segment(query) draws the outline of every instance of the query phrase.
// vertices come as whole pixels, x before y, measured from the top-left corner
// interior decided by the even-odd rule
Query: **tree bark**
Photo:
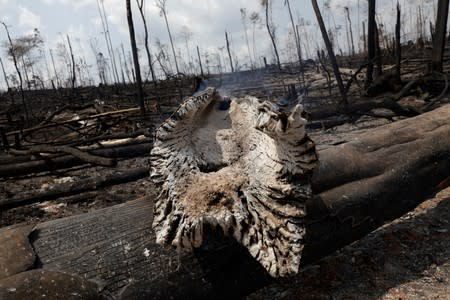
[[[130,0],[126,0],[127,17],[129,30],[130,39],[133,57],[136,78],[136,82],[138,90],[138,94],[141,113],[144,114],[145,112],[144,94],[143,92],[141,75],[136,43],[134,27],[131,7]]]
[[[442,64],[445,45],[446,39],[445,40],[449,6],[449,0],[439,0],[438,5],[435,34],[433,45],[431,64],[431,71],[442,72]]]
[[[329,38],[327,32],[321,13],[316,0],[312,0],[312,3],[319,25],[327,50],[333,69],[338,86],[344,105],[348,105],[347,97],[345,89],[339,69],[335,55]]]

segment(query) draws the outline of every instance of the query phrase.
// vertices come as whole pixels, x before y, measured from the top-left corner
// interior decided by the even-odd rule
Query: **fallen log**
[[[34,173],[43,172],[67,168],[69,168],[80,165],[85,164],[85,162],[79,158],[72,155],[63,155],[65,156],[49,157],[27,162],[23,162],[14,164],[0,165],[0,177],[16,177]],[[92,154],[113,159],[130,158],[137,157],[148,154],[152,146],[152,143],[144,143],[140,144],[93,150],[89,152]]]
[[[31,147],[27,150],[15,150],[16,154],[19,151],[25,155],[36,154],[40,155],[42,153],[60,153],[69,154],[81,160],[81,161],[95,165],[98,165],[111,167],[117,164],[116,160],[99,156],[92,155],[86,152],[73,147],[67,146],[62,146],[40,145],[36,145]]]
[[[142,168],[133,169],[128,171],[118,170],[110,175],[90,178],[67,183],[60,184],[46,191],[22,195],[12,198],[0,199],[0,209],[5,210],[49,200],[54,200],[63,197],[70,196],[88,191],[92,191],[109,186],[138,180],[149,176],[149,167],[140,167]]]
[[[72,273],[102,283],[104,291],[128,299],[129,295],[156,299],[182,291],[186,295],[209,297],[243,296],[269,282],[268,273],[250,257],[247,251],[223,233],[208,233],[200,249],[195,250],[195,257],[185,252],[179,256],[171,247],[161,247],[154,242],[156,237],[151,227],[153,200],[149,198],[130,202],[88,214],[47,222],[37,226],[31,236],[31,242],[43,269]],[[414,118],[397,122],[372,130],[370,134],[356,138],[351,142],[338,146],[328,148],[319,153],[319,165],[312,179],[313,187],[317,195],[306,202],[304,247],[300,264],[306,264],[330,251],[359,238],[383,223],[402,215],[444,186],[450,175],[450,105]]]

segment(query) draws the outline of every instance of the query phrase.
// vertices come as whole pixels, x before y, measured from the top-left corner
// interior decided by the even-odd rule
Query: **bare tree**
[[[331,62],[338,86],[340,92],[342,97],[342,99],[345,105],[348,105],[345,88],[343,84],[342,78],[339,70],[334,52],[325,27],[321,13],[316,0],[311,0],[319,25],[324,41],[325,45],[327,49],[328,55]]]
[[[114,81],[118,83],[119,82],[119,78],[116,65],[114,53],[113,48],[111,41],[109,29],[109,26],[105,12],[103,0],[97,0],[97,4],[100,16],[106,43],[108,52],[110,57],[112,72],[113,70]]]
[[[27,123],[30,121],[27,106],[25,101],[25,97],[23,89],[23,81],[21,73],[19,69],[17,60],[16,55],[16,49],[11,38],[7,25],[3,22],[0,22],[4,27],[7,34],[8,39],[10,47],[11,48],[7,51],[12,54],[11,55],[13,59],[14,64],[17,74],[19,78],[19,87],[21,95],[23,108],[24,110]]]
[[[226,41],[227,50],[229,58],[231,70],[231,72],[234,72],[234,69],[232,57],[230,50],[230,45],[228,37],[227,31],[225,31],[225,35]]]
[[[244,31],[246,44],[247,46],[248,54],[250,62],[251,67],[252,69],[254,68],[254,64],[252,58],[249,41],[248,35],[247,22],[247,13],[245,8],[240,8],[241,18],[242,23]]]
[[[143,92],[141,76],[136,43],[134,27],[130,0],[126,0],[127,21],[128,21],[129,32],[134,64],[136,76],[136,81],[138,90],[138,94],[141,112],[143,114],[145,113],[144,94]]]
[[[449,0],[439,0],[438,5],[436,23],[435,36],[433,45],[431,65],[431,71],[442,72],[442,66],[443,58],[445,43],[446,29],[448,16],[449,4]]]
[[[192,57],[191,55],[189,42],[191,39],[193,35],[192,31],[190,30],[188,26],[184,25],[183,24],[180,35],[181,37],[185,42],[186,49],[186,53],[188,58],[188,67],[186,71],[186,73],[193,73],[193,68]]]
[[[256,47],[255,37],[256,25],[258,25],[261,21],[259,14],[257,12],[253,12],[250,16],[249,18],[252,24],[252,35],[253,59],[256,67],[258,59],[258,57]]]
[[[281,70],[281,65],[277,47],[275,39],[275,28],[271,21],[270,22],[269,12],[270,0],[261,0],[261,5],[263,5],[265,9],[265,21],[267,30],[271,40],[276,59],[278,68],[279,69]]]
[[[72,89],[76,88],[75,87],[76,78],[76,74],[75,70],[76,66],[74,57],[72,47],[70,40],[69,35],[66,35],[69,48],[71,60],[72,71],[71,80]]]
[[[201,76],[204,77],[203,66],[202,67],[202,62],[200,54],[199,48],[197,45],[197,51],[199,64],[201,73]]]
[[[375,58],[376,48],[376,25],[375,18],[376,0],[368,0],[368,32],[367,34],[368,62],[365,86],[368,87],[372,83],[373,79],[373,72],[374,68],[373,63]]]
[[[154,92],[157,99],[160,100],[158,95],[156,79],[155,73],[153,67],[152,56],[149,48],[148,39],[149,36],[148,31],[147,24],[144,12],[144,1],[142,0],[136,0],[138,7],[142,20],[144,27],[144,31],[145,35],[144,39],[144,43],[147,55],[147,58],[148,62],[154,89]]]
[[[172,37],[168,21],[167,16],[167,11],[166,4],[167,0],[156,0],[155,4],[160,10],[160,16],[163,16],[164,18],[169,37],[171,45],[175,63],[177,74],[181,73],[179,71],[178,64]]]
[[[396,59],[396,77],[400,82],[401,76],[401,34],[400,36],[401,30],[401,11],[399,2],[397,0],[397,11],[396,20],[395,35],[395,39]]]
[[[348,23],[348,28],[350,35],[351,51],[351,55],[355,56],[355,49],[353,35],[352,24],[349,11],[349,7],[344,7],[344,8],[346,12]]]

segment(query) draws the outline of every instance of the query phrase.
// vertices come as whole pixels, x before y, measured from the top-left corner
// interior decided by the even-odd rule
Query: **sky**
[[[248,17],[255,11],[264,19],[264,12],[259,0],[167,0],[167,15],[175,45],[181,71],[189,71],[188,61],[196,63],[196,46],[199,46],[203,60],[208,60],[212,72],[217,71],[217,67],[220,63],[225,71],[229,71],[229,62],[225,46],[225,29],[229,34],[233,56],[242,68],[250,67],[250,55],[261,65],[263,56],[267,57],[269,62],[273,62],[273,52],[266,29],[263,25],[256,25],[254,29]],[[70,36],[76,56],[84,57],[94,78],[98,81],[95,52],[102,52],[107,56],[107,50],[96,0],[0,0],[0,20],[9,26],[12,38],[18,37],[31,33],[34,28],[38,28],[45,42],[43,49],[49,62],[49,49],[53,50],[57,72],[64,72],[65,68],[63,61],[57,54],[57,44],[66,43],[66,34]],[[355,39],[363,34],[360,24],[367,18],[366,0],[318,0],[327,26],[342,28],[338,33],[337,45],[345,54],[349,49],[345,32],[346,20],[343,7],[349,7]],[[302,48],[305,56],[313,56],[317,48],[323,45],[310,0],[290,0],[296,24],[301,24]],[[126,56],[129,56],[129,37],[124,0],[99,0],[104,2],[105,11],[109,25],[113,47],[118,50],[123,43]],[[287,45],[293,45],[290,20],[283,0],[272,0],[272,19],[277,28],[276,33],[282,61],[290,61],[295,54]],[[407,13],[416,13],[419,6],[423,9],[423,18],[427,25],[434,17],[433,5],[438,0],[420,0],[410,1],[400,0],[400,4],[404,7],[403,17],[405,25],[403,31],[403,41],[413,39],[417,27],[416,20],[408,17]],[[152,53],[157,53],[156,44],[157,39],[163,44],[168,44],[169,40],[165,23],[154,0],[144,0]],[[394,0],[378,0],[377,7],[379,21],[391,32],[394,25]],[[142,50],[144,31],[135,0],[131,0],[138,45]],[[8,74],[14,72],[11,60],[7,58],[4,47],[1,47],[0,54]],[[246,24],[250,50],[245,41],[245,33],[240,11],[244,7],[247,13]],[[144,67],[143,73],[147,73],[145,52],[140,50],[140,60]],[[0,46],[7,40],[4,29],[0,28]],[[37,68],[45,80],[51,77],[43,68]],[[192,34],[187,43],[182,34],[187,29]],[[3,74],[0,74],[0,88],[5,88]],[[355,41],[357,50],[362,43]],[[253,48],[253,33],[256,41]]]

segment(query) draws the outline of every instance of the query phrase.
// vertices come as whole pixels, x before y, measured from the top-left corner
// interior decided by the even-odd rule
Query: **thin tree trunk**
[[[142,115],[143,114],[145,113],[144,96],[143,92],[141,76],[136,43],[135,34],[132,16],[132,12],[131,7],[130,0],[126,0],[126,4],[127,16],[129,31],[131,45],[135,70],[136,82],[138,90],[139,103],[140,105]]]
[[[270,27],[269,20],[269,1],[271,0],[266,0],[265,5],[265,13],[266,23],[266,27],[272,43],[276,58],[277,62],[278,69],[281,70],[281,65],[277,47],[276,45],[275,38],[272,31]]]
[[[168,22],[166,13],[165,8],[162,10],[166,25],[170,41],[173,54],[174,58],[175,66],[176,66],[177,74],[179,74],[179,69],[177,60],[176,55],[175,49],[174,48],[173,41],[170,29]]]
[[[53,54],[52,49],[49,49],[50,54],[52,62],[53,69],[55,74],[55,76],[57,83],[57,87],[60,88],[61,86],[58,74],[56,70]]]
[[[368,50],[368,63],[366,80],[365,84],[367,88],[372,82],[373,80],[373,72],[374,68],[373,63],[375,56],[376,51],[375,38],[376,31],[375,16],[376,0],[368,0],[368,6],[369,4],[368,13],[368,31],[367,36],[368,40],[367,44]]]
[[[350,37],[351,47],[351,53],[354,57],[355,53],[354,41],[353,37],[352,24],[349,12],[349,8],[347,6],[345,9],[347,14],[347,18],[349,26]]]
[[[1,65],[4,77],[7,87],[8,92],[10,89],[10,87],[6,72],[5,71],[3,63],[1,57],[0,58],[0,65]]]
[[[442,72],[442,66],[443,58],[445,43],[446,29],[448,16],[449,4],[449,0],[439,0],[438,5],[437,16],[435,28],[435,37],[433,45],[431,65],[431,71]]]
[[[401,30],[401,10],[399,4],[397,0],[397,15],[395,31],[395,38],[396,58],[396,75],[398,80],[400,80],[401,76],[401,34],[400,36]]]
[[[333,69],[341,96],[342,96],[343,103],[347,106],[348,104],[347,98],[341,75],[339,69],[334,52],[333,53],[332,45],[329,39],[323,20],[321,13],[316,0],[312,0],[312,4],[318,21],[319,25],[328,53]]]
[[[29,123],[30,122],[29,115],[25,99],[25,97],[23,89],[23,81],[21,73],[19,69],[17,59],[15,53],[15,49],[7,26],[4,22],[0,22],[4,27],[7,34],[8,39],[11,49],[11,53],[16,71],[18,75],[19,79],[19,85],[22,101],[23,106],[27,123]]]
[[[364,21],[362,22],[363,32],[362,30],[363,34],[363,46],[364,54],[368,53],[367,52],[367,43],[366,32],[365,27],[365,23]]]
[[[230,63],[231,71],[232,72],[234,73],[234,69],[233,62],[230,50],[230,46],[228,36],[227,31],[225,31],[225,35],[226,41],[227,50],[229,58]]]
[[[108,25],[106,16],[104,12],[103,0],[97,0],[97,4],[99,12],[104,33],[105,39],[106,44],[110,59],[111,59],[111,67],[114,79],[114,80],[117,84],[119,82],[119,78],[116,67],[115,66],[115,60],[113,51],[112,46],[110,42],[110,39],[108,39],[109,31],[109,27]],[[100,2],[102,3],[100,6]],[[102,9],[103,7],[103,11],[102,13]]]
[[[301,66],[302,62],[302,57],[301,53],[299,37],[298,32],[296,29],[296,27],[293,18],[289,0],[285,0],[285,5],[287,5],[288,11],[290,18],[292,28],[294,36],[295,44],[296,44],[297,54],[300,66]]]
[[[116,61],[110,33],[109,29],[109,25],[108,20],[105,13],[104,2],[105,1],[101,0],[101,4],[103,13],[106,30],[107,41],[111,50],[111,54],[112,64],[114,71],[114,73],[117,79],[117,82],[119,82],[119,78],[118,74]]]
[[[201,74],[202,77],[204,77],[204,74],[202,64],[200,53],[198,45],[197,47],[197,51],[199,63]]]
[[[379,28],[377,23],[375,23],[375,41],[376,53],[375,57],[376,65],[376,77],[378,77],[382,75],[382,55],[380,45],[380,33]]]
[[[130,71],[128,67],[127,59],[125,53],[123,44],[121,42],[122,57],[123,55],[124,61],[124,65],[126,74],[129,82],[133,82],[132,81],[130,77]]]
[[[143,22],[144,28],[145,37],[144,38],[144,43],[147,55],[148,62],[150,71],[151,73],[154,90],[155,95],[159,102],[161,100],[159,95],[158,92],[157,87],[156,78],[153,67],[152,58],[149,47],[148,42],[148,31],[147,24],[143,9],[143,1],[145,0],[136,0],[141,17]]]
[[[245,37],[247,48],[248,53],[251,67],[251,69],[254,69],[254,65],[251,52],[250,50],[250,46],[248,36],[248,30],[246,24],[246,19],[245,21],[246,16],[245,11],[244,9],[241,9],[242,21],[244,29]]]
[[[299,43],[299,53],[298,51],[299,57],[299,67],[301,75],[302,81],[302,83],[304,90],[305,95],[307,95],[307,90],[305,78],[305,73],[303,67],[302,53],[301,49],[300,36],[299,29],[299,25],[296,25],[296,31],[295,33],[297,37],[297,39]]]
[[[76,67],[74,57],[70,40],[69,35],[66,35],[70,52],[71,57],[72,69],[72,77],[71,79],[72,89],[73,91],[75,87],[76,77],[76,73],[75,71]]]

